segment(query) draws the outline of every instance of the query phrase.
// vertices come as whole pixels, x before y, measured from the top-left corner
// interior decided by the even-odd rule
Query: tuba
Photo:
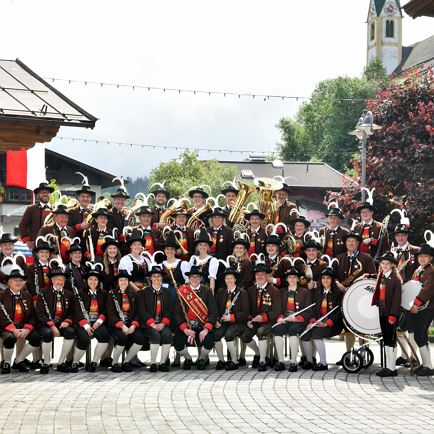
[[[255,188],[245,183],[239,181],[238,184],[239,188],[239,192],[236,200],[227,219],[237,226],[242,225],[242,221],[244,220],[244,213],[243,209],[248,199],[255,190]]]
[[[259,209],[261,213],[265,215],[264,224],[267,225],[275,222],[275,218],[277,210],[276,204],[273,197],[275,191],[281,190],[283,187],[283,183],[272,178],[257,178],[253,181],[258,190],[260,195],[259,204]]]

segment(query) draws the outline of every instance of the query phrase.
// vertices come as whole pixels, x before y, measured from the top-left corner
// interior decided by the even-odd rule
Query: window
[[[376,23],[372,22],[370,28],[370,41],[373,41],[375,37],[375,24]]]
[[[392,20],[386,20],[386,37],[389,38],[393,38],[394,36],[394,21]]]
[[[32,201],[32,192],[29,190],[23,188],[13,187],[6,187],[5,192],[4,201],[10,203],[31,203]]]

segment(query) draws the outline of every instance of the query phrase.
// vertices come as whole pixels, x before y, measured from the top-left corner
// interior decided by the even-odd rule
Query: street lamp
[[[347,133],[356,137],[361,143],[361,159],[362,173],[361,188],[362,186],[361,195],[361,201],[365,203],[366,193],[364,187],[366,187],[366,156],[367,138],[372,135],[375,131],[380,130],[382,127],[373,123],[373,116],[371,111],[363,110],[362,114],[356,126],[355,130]]]

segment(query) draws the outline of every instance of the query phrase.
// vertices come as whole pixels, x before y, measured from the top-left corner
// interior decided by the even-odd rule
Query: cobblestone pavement
[[[63,374],[54,372],[45,377],[35,372],[0,377],[0,432],[7,433],[59,433],[152,432],[165,433],[208,432],[212,433],[259,432],[369,433],[374,432],[388,433],[433,432],[434,420],[434,379],[412,377],[407,369],[400,368],[398,377],[382,380],[375,375],[379,360],[377,346],[374,366],[358,375],[350,375],[333,365],[326,372],[300,371],[296,373],[268,371],[264,374],[248,368],[230,372],[214,370],[214,355],[210,366],[206,371],[172,369],[170,373],[151,374],[142,370],[131,373],[114,374],[105,370],[99,370],[95,373]],[[335,361],[342,355],[344,344],[338,341],[326,342],[330,361]],[[146,358],[147,353],[141,353],[141,359]]]

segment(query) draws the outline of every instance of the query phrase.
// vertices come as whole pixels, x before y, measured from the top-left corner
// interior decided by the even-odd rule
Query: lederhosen
[[[319,285],[319,287],[313,291],[312,302],[315,303],[311,312],[312,316],[308,322],[313,323],[337,306],[341,306],[342,298],[342,293],[333,284],[332,286],[327,294],[326,294],[322,285]],[[304,341],[308,341],[311,339],[321,339],[333,337],[341,333],[343,326],[342,314],[339,307],[323,320],[327,325],[327,327],[314,327],[300,338]]]
[[[312,296],[312,291],[302,287],[297,286],[296,290],[291,290],[284,288],[280,290],[282,306],[282,314],[279,318],[284,318],[292,314],[305,308],[311,304]],[[298,322],[288,322],[275,326],[272,333],[277,336],[282,336],[286,334],[290,336],[297,336],[306,328],[307,322],[310,317],[310,312],[308,309],[297,316]]]

